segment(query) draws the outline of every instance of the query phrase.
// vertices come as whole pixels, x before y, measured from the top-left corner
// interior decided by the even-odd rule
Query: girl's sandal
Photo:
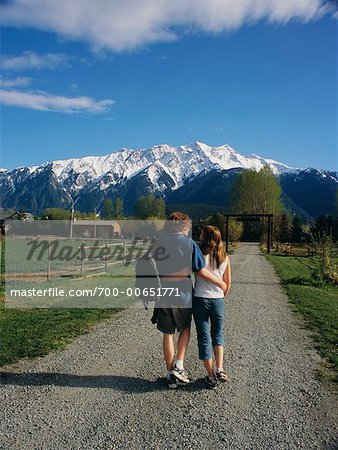
[[[216,375],[218,380],[223,383],[229,381],[229,377],[226,372],[222,370],[221,372],[217,372]]]
[[[204,379],[204,381],[208,387],[210,389],[214,389],[216,388],[218,384],[218,380],[217,377],[211,378],[207,375]]]

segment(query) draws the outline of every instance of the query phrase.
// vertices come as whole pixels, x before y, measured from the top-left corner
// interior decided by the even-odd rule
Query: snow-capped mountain
[[[0,169],[0,178],[1,206],[17,208],[21,207],[34,212],[40,212],[47,207],[69,207],[72,201],[76,202],[78,209],[86,211],[100,208],[105,198],[123,197],[128,210],[131,210],[136,197],[150,192],[166,197],[197,178],[214,171],[236,171],[247,168],[258,170],[267,165],[278,175],[299,175],[302,170],[253,154],[248,157],[240,154],[228,145],[213,147],[200,142],[176,147],[167,144],[153,146],[146,149],[125,149],[103,156],[92,156],[47,162],[39,166],[31,167],[22,167],[12,170]]]
[[[37,175],[49,168],[55,176],[58,182],[75,194],[89,183],[98,183],[101,189],[105,189],[109,185],[118,181],[125,181],[145,170],[151,181],[156,184],[164,171],[172,180],[175,188],[182,186],[186,180],[192,179],[201,172],[217,168],[223,170],[234,168],[252,168],[258,170],[268,164],[276,174],[298,171],[286,165],[272,160],[263,158],[254,154],[249,157],[243,156],[228,145],[217,147],[212,147],[200,142],[195,142],[194,144],[177,147],[164,144],[151,147],[147,149],[139,149],[133,150],[125,149],[103,156],[92,156],[47,162],[38,167],[22,167],[9,172],[5,169],[0,169],[1,178],[17,176],[22,180],[25,176]]]

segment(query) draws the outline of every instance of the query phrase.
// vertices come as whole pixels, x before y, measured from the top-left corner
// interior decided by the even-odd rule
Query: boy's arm
[[[227,287],[225,294],[226,295],[227,295],[230,289],[231,285],[231,266],[229,257],[227,255],[227,266],[223,276],[223,281],[226,283]]]
[[[227,286],[225,282],[225,281],[212,274],[208,269],[204,268],[201,268],[196,274],[205,280],[210,282],[214,284],[222,289],[225,294],[227,290]]]

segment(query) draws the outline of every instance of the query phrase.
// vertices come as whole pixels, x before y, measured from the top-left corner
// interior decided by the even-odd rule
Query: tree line
[[[334,238],[338,240],[338,218],[333,216],[321,216],[310,226],[304,226],[300,217],[287,210],[282,201],[279,180],[268,165],[257,171],[252,169],[244,170],[238,174],[230,191],[230,207],[231,213],[248,214],[274,214],[274,238],[281,242],[300,242],[309,236],[320,233],[332,234]],[[150,194],[139,197],[135,200],[132,217],[127,218],[144,219],[164,219],[171,209],[166,207],[164,198]],[[249,239],[265,239],[266,227],[264,220],[243,222],[231,219],[229,223],[230,240]],[[99,219],[121,219],[126,218],[123,198],[118,197],[114,199],[106,198],[99,213]],[[211,212],[210,204],[205,210],[199,206],[189,205],[189,208],[194,210],[199,217],[197,221],[212,223],[224,231],[225,219],[225,211],[219,212],[215,206],[215,212]],[[43,213],[41,218],[48,218],[54,220],[66,220],[70,218],[69,210],[58,208],[48,208]],[[92,219],[97,218],[96,212],[87,213],[75,211],[73,216],[77,219]],[[338,216],[338,191],[337,189],[336,202],[336,216]],[[183,204],[176,206],[185,212]]]
[[[143,219],[164,219],[166,216],[166,205],[163,198],[149,194],[137,198],[134,205],[134,214],[128,218]],[[123,219],[127,217],[124,208],[124,202],[122,198],[118,197],[113,200],[109,198],[103,201],[102,209],[94,212],[83,212],[76,210],[74,212],[74,218],[78,220],[88,220],[103,219],[107,220],[116,219]],[[68,210],[70,209],[59,208],[46,208],[43,212],[40,218],[43,220],[69,220],[73,214]]]

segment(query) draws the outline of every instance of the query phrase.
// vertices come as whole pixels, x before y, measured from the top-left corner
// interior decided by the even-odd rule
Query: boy
[[[208,271],[205,267],[205,260],[197,244],[191,239],[186,236],[190,227],[190,220],[188,216],[180,212],[175,212],[169,217],[166,228],[166,234],[159,238],[156,245],[164,247],[170,254],[170,259],[156,262],[161,279],[162,288],[174,288],[175,294],[179,293],[179,297],[163,297],[160,301],[160,306],[157,310],[157,329],[163,333],[163,351],[167,372],[166,379],[169,389],[177,388],[177,383],[190,383],[187,373],[184,369],[184,361],[190,338],[190,330],[192,314],[192,289],[191,272],[197,274],[202,278],[214,284],[225,291],[227,287],[225,282]],[[176,329],[179,334],[177,346],[177,354],[175,360],[174,337]]]

